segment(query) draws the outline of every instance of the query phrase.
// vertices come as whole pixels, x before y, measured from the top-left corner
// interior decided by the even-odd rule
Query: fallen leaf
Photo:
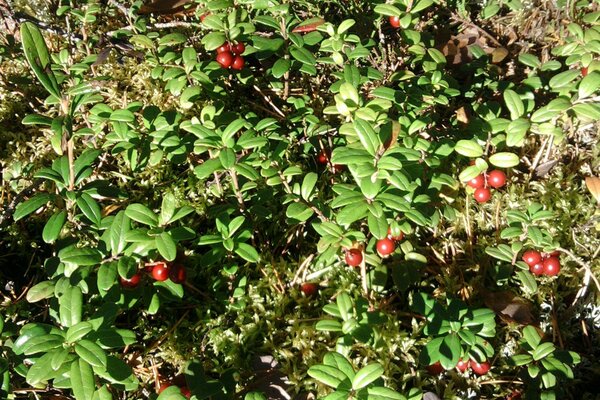
[[[318,26],[323,25],[325,22],[324,18],[316,17],[302,22],[293,29],[292,32],[297,33],[305,33],[312,32],[316,30]]]
[[[532,312],[532,308],[531,304],[511,291],[503,291],[493,292],[485,290],[481,292],[486,306],[490,308],[504,319],[524,325],[536,325],[537,321]]]
[[[586,177],[585,182],[588,189],[599,204],[600,202],[600,178],[596,177]]]
[[[183,10],[185,5],[191,2],[191,0],[158,0],[156,1],[142,5],[138,11],[138,14],[148,14],[152,13],[157,14],[171,14],[179,12]]]

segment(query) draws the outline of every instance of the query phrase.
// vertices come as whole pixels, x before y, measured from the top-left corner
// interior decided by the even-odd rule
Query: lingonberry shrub
[[[528,398],[583,398],[598,378],[589,367],[598,361],[594,328],[598,238],[597,197],[596,124],[600,119],[598,41],[599,12],[585,1],[572,5],[489,1],[484,4],[398,0],[385,2],[267,1],[124,2],[83,0],[46,6],[0,5],[3,21],[0,36],[0,159],[2,163],[0,249],[2,304],[0,331],[0,399],[34,393],[40,397],[71,396],[77,400],[155,397],[157,376],[184,377],[158,395],[159,400],[184,397],[263,398],[273,386],[291,396],[421,399],[426,391],[453,398],[503,398],[521,391]],[[588,359],[580,372],[578,351]],[[585,177],[592,196],[582,190]]]

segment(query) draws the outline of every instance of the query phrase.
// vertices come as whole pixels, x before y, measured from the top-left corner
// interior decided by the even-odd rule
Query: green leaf
[[[309,376],[324,384],[334,388],[337,388],[341,382],[348,380],[348,378],[343,372],[336,368],[331,366],[318,364],[313,366],[309,368],[307,372]]]
[[[529,130],[531,124],[527,119],[523,118],[518,118],[511,122],[506,129],[506,142],[507,146],[512,147],[519,147],[523,146],[527,131]]]
[[[301,62],[301,63],[313,66],[316,65],[316,60],[313,54],[307,49],[303,47],[292,46],[289,50],[293,58]]]
[[[63,346],[64,341],[63,337],[53,334],[47,334],[43,335],[34,336],[28,339],[20,348],[25,355],[33,355],[39,353],[46,353],[54,349],[59,348]]]
[[[300,222],[303,222],[309,219],[314,213],[312,209],[303,203],[298,202],[294,202],[289,205],[286,211],[286,216],[289,218],[294,219]]]
[[[511,119],[515,120],[520,117],[525,113],[525,108],[523,103],[519,95],[514,91],[509,89],[505,90],[503,94],[506,105],[511,115]]]
[[[302,197],[303,198],[308,201],[311,197],[314,190],[315,185],[318,178],[317,174],[313,172],[309,172],[311,173],[306,174],[302,183],[301,189],[301,193]]]
[[[459,140],[456,144],[454,150],[458,153],[464,156],[474,158],[479,157],[483,155],[483,148],[477,143],[473,140]]]
[[[580,99],[585,98],[595,93],[600,87],[600,72],[596,71],[591,72],[585,77],[580,82],[578,90],[578,94]]]
[[[354,127],[357,135],[361,143],[365,149],[370,155],[374,156],[380,148],[381,144],[380,138],[374,130],[370,123],[364,120],[360,119],[356,119],[354,122]]]
[[[226,40],[226,35],[222,32],[212,32],[203,36],[201,42],[205,47],[207,51],[215,50],[223,44],[224,44]]]
[[[117,269],[119,276],[125,279],[129,279],[137,273],[138,269],[136,260],[133,257],[125,256],[119,259],[117,263]]]
[[[289,60],[287,59],[279,58],[275,63],[272,68],[272,75],[276,78],[278,79],[282,77],[285,73],[289,71],[291,64]]]
[[[36,360],[34,365],[30,367],[28,371],[26,376],[26,380],[28,384],[33,386],[37,386],[41,383],[45,382],[51,378],[55,373],[51,366],[52,356],[53,358],[53,353],[47,353],[42,356]]]
[[[161,234],[155,237],[156,248],[166,261],[171,261],[175,260],[177,253],[177,247],[175,242],[167,232],[162,232]]]
[[[258,252],[251,245],[244,243],[237,243],[234,252],[247,261],[253,263],[257,263],[260,259]]]
[[[70,376],[71,386],[76,400],[91,400],[95,391],[95,382],[93,370],[89,363],[82,359],[77,359],[71,363]]]
[[[523,330],[523,337],[528,345],[533,349],[536,349],[541,340],[541,338],[539,334],[536,329],[532,326],[526,326]]]
[[[156,214],[147,207],[141,204],[131,204],[126,208],[125,213],[127,216],[133,220],[151,227],[158,227],[158,218]]]
[[[93,367],[106,368],[107,364],[107,358],[106,354],[103,349],[96,344],[88,340],[79,340],[75,345],[75,351],[79,356]]]
[[[62,210],[57,212],[49,218],[45,225],[42,233],[42,237],[45,243],[53,243],[59,237],[65,222],[66,222],[66,210]]]
[[[80,322],[82,317],[83,298],[81,290],[78,286],[68,287],[59,299],[59,312],[61,324],[65,327],[70,327]]]
[[[131,230],[130,218],[126,215],[125,211],[121,210],[117,214],[114,218],[110,228],[109,235],[110,244],[111,248],[111,253],[113,257],[118,255],[124,250],[127,245],[125,238],[126,234]]]
[[[117,122],[132,123],[135,119],[135,117],[133,113],[129,110],[125,109],[120,109],[122,110],[116,110],[112,112],[109,118],[112,121]]]
[[[40,193],[35,195],[26,201],[17,205],[13,218],[15,222],[32,213],[40,208],[53,199],[52,195],[45,193]]]
[[[20,30],[22,45],[25,56],[33,71],[37,78],[47,91],[57,99],[61,98],[60,90],[55,76],[51,68],[51,60],[49,52],[43,37],[38,27],[32,23],[27,21],[21,24]]]
[[[381,14],[387,16],[398,16],[402,15],[402,12],[396,7],[390,4],[379,4],[375,6],[374,11],[379,14]]]
[[[535,349],[532,354],[533,360],[538,361],[544,358],[549,355],[555,351],[555,347],[553,343],[549,342],[545,342],[538,345]]]
[[[30,288],[27,293],[26,298],[29,303],[33,303],[41,300],[53,297],[54,295],[55,282],[51,281],[43,281]]]
[[[418,0],[409,11],[412,13],[417,13],[431,6],[434,2],[433,0]]]
[[[72,343],[77,341],[85,336],[93,330],[93,325],[89,322],[83,321],[70,327],[67,331],[65,338],[67,342]]]
[[[563,88],[570,84],[573,80],[580,76],[580,71],[577,69],[573,70],[570,70],[562,72],[552,77],[549,82],[549,86],[553,89],[558,89]]]
[[[353,316],[353,303],[351,297],[346,293],[341,293],[336,297],[336,302],[341,318],[345,321],[349,319]]]
[[[368,400],[406,400],[406,397],[395,391],[391,389],[383,387],[372,387],[367,389],[368,396]]]
[[[101,219],[101,212],[100,208],[98,204],[89,194],[85,193],[81,193],[79,197],[77,198],[76,203],[79,208],[82,212],[92,223],[96,225],[100,225]]]
[[[323,358],[323,364],[326,365],[331,366],[343,372],[348,378],[350,380],[354,379],[355,373],[352,364],[342,354],[335,352],[327,352]]]
[[[342,332],[342,325],[340,322],[336,320],[326,319],[327,320],[322,320],[317,322],[315,326],[315,330],[321,331]]]
[[[507,152],[501,152],[493,155],[489,158],[490,163],[495,166],[502,168],[510,168],[519,165],[519,158],[516,154]]]
[[[373,363],[364,367],[357,372],[352,382],[352,387],[355,391],[364,387],[365,387],[383,375],[384,371],[383,367],[378,363]]]
[[[59,251],[58,255],[60,259],[63,263],[69,263],[74,264],[79,266],[83,266],[96,265],[100,263],[102,259],[102,255],[98,250],[90,248],[81,248],[71,245]]]

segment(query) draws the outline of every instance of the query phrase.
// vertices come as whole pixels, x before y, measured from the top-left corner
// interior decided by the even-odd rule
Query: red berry
[[[325,150],[321,150],[318,155],[317,158],[318,163],[323,164],[323,165],[328,164],[329,160],[329,153]]]
[[[440,374],[445,370],[439,361],[426,367],[426,371],[427,370],[429,374],[434,375],[438,375]]]
[[[230,51],[226,51],[219,53],[216,58],[216,61],[224,68],[229,68],[231,65],[233,61],[233,56]]]
[[[485,375],[490,369],[490,363],[487,361],[480,363],[474,360],[470,360],[470,366],[474,373],[478,375]]]
[[[588,74],[588,67],[584,67],[581,69],[581,73],[583,77],[586,77]]]
[[[341,172],[345,169],[344,165],[336,164],[334,164],[333,167],[336,173],[339,172]]]
[[[542,275],[544,272],[544,267],[542,262],[539,262],[539,263],[532,265],[529,268],[530,272],[535,275],[538,276]]]
[[[161,393],[169,387],[171,386],[171,384],[167,382],[163,383],[162,383],[160,387],[158,392],[159,394]]]
[[[552,276],[556,276],[560,271],[560,262],[558,258],[556,257],[550,257],[543,261],[543,272],[545,275]]]
[[[244,66],[245,62],[243,57],[238,55],[239,56],[235,56],[231,65],[231,67],[235,70],[242,70]]]
[[[479,188],[475,190],[474,195],[476,201],[480,203],[484,203],[488,201],[491,197],[491,193],[489,189],[487,188]]]
[[[245,46],[242,42],[238,43],[234,46],[232,48],[233,53],[238,55],[242,54],[245,50]]]
[[[548,252],[548,257],[557,257],[561,255],[560,251],[556,250],[554,251],[553,251],[549,253]]]
[[[389,226],[388,231],[388,238],[393,240],[396,241],[400,241],[403,239],[404,235],[402,231],[399,231],[399,234],[396,236],[392,236],[391,226],[390,228]]]
[[[345,256],[345,260],[346,264],[350,266],[355,267],[359,266],[362,262],[363,258],[362,252],[358,249],[350,249],[346,252]]]
[[[218,54],[226,52],[231,52],[232,48],[230,43],[227,42],[222,45],[216,50]]]
[[[390,16],[389,18],[389,22],[391,26],[395,28],[399,28],[400,26],[400,18],[397,16]]]
[[[457,370],[464,373],[468,368],[469,366],[469,361],[464,361],[461,359],[460,358],[456,366]]]
[[[139,273],[135,273],[132,277],[128,279],[124,278],[120,278],[120,285],[126,288],[136,288],[139,284],[141,280],[141,277]]]
[[[475,189],[477,189],[485,187],[485,178],[483,174],[481,174],[467,182],[467,185]]]
[[[169,269],[165,263],[158,263],[153,267],[152,272],[152,277],[157,281],[164,281],[168,279],[169,275]]]
[[[205,13],[201,15],[200,18],[201,22],[203,22],[204,21],[206,17],[210,15],[210,13]]]
[[[395,244],[392,240],[388,238],[383,238],[385,239],[378,240],[376,246],[377,252],[383,257],[387,256],[395,251]]]
[[[187,275],[185,267],[181,265],[177,264],[176,264],[171,268],[170,269],[169,274],[169,278],[175,283],[184,283],[186,280]]]
[[[499,188],[503,187],[506,183],[506,177],[505,173],[499,170],[493,170],[488,174],[487,179],[488,185],[495,188]]]
[[[318,290],[318,286],[314,283],[308,282],[306,282],[301,285],[301,291],[303,292],[305,296],[310,297],[311,297],[316,294]]]
[[[180,388],[181,394],[188,399],[192,398],[191,397],[191,393],[190,389],[186,386]]]
[[[534,250],[529,250],[525,252],[524,251],[522,258],[523,261],[531,267],[536,264],[540,263],[542,261],[542,257],[540,253]]]

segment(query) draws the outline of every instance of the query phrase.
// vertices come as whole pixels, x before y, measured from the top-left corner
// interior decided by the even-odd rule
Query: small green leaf
[[[59,299],[59,312],[61,324],[65,327],[70,327],[80,322],[82,317],[83,298],[81,290],[79,287],[75,286],[66,289],[64,293]]]
[[[35,285],[29,289],[27,293],[26,298],[29,303],[33,303],[42,300],[53,297],[54,295],[55,282],[51,281],[44,281]]]
[[[106,368],[107,362],[107,358],[106,354],[103,349],[96,344],[88,340],[83,339],[78,341],[75,345],[75,351],[79,356],[93,367]]]
[[[26,201],[17,205],[13,218],[15,222],[32,213],[40,208],[53,199],[52,195],[45,193],[40,193],[35,195]]]
[[[514,91],[509,89],[505,90],[503,95],[507,107],[511,115],[511,119],[515,120],[523,115],[525,111],[524,105],[519,95]]]
[[[495,166],[502,168],[510,168],[519,165],[519,158],[516,154],[507,152],[501,152],[493,155],[489,158],[490,163]]]
[[[155,237],[156,248],[166,261],[171,261],[175,260],[177,253],[177,247],[175,242],[170,235],[166,232],[162,232],[161,234]]]
[[[95,382],[93,370],[89,363],[82,359],[78,359],[72,362],[70,372],[70,380],[72,389],[76,400],[91,400],[95,391]]]
[[[125,211],[125,215],[133,220],[151,227],[158,227],[158,218],[156,214],[151,210],[147,207],[141,204],[132,204],[127,207]]]
[[[57,212],[49,218],[45,225],[42,233],[42,237],[45,243],[53,243],[59,237],[65,222],[66,222],[66,210],[62,210]]]
[[[352,387],[355,391],[364,387],[365,387],[383,375],[384,371],[383,367],[378,363],[373,363],[364,367],[357,372],[352,382]]]
[[[459,140],[456,144],[454,150],[458,153],[464,156],[474,158],[479,157],[483,155],[483,148],[477,143],[473,140]]]
[[[330,387],[337,388],[341,382],[348,380],[347,376],[343,372],[336,368],[331,366],[325,365],[314,365],[309,368],[307,372],[309,376]]]

